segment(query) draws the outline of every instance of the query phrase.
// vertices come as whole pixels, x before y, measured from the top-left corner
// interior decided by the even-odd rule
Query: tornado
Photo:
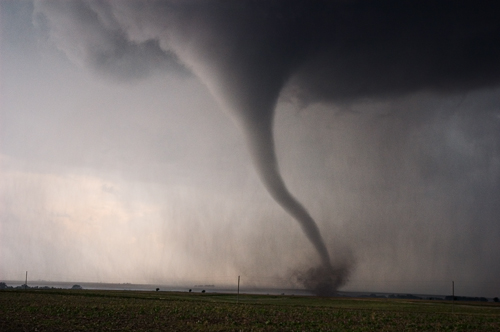
[[[210,78],[206,80],[211,88],[213,94],[218,97],[219,101],[228,111],[235,120],[244,135],[256,171],[271,197],[290,215],[298,222],[302,230],[315,249],[320,259],[320,265],[304,270],[293,271],[291,278],[300,285],[320,296],[334,296],[338,288],[346,283],[351,268],[352,262],[343,262],[332,265],[328,250],[317,224],[305,207],[292,194],[288,189],[281,175],[275,149],[275,143],[273,135],[273,123],[276,105],[283,86],[287,80],[288,67],[281,67],[273,66],[271,62],[266,71],[239,73],[240,77],[234,79],[234,70],[221,69],[218,73],[222,73],[215,85]],[[270,71],[273,75],[268,75]]]
[[[330,256],[317,224],[305,208],[290,192],[284,182],[280,173],[275,151],[272,127],[273,112],[270,112],[268,117],[259,121],[247,122],[244,130],[255,167],[264,185],[274,200],[298,222],[302,230],[316,250],[321,260],[321,265],[304,270],[297,270],[292,273],[292,278],[302,286],[319,296],[335,296],[337,289],[346,283],[353,263],[348,261],[340,262],[332,266]]]
[[[213,94],[236,122],[244,136],[256,171],[271,197],[290,215],[298,222],[303,232],[316,250],[320,260],[320,265],[304,270],[294,271],[291,277],[300,285],[312,291],[317,295],[332,296],[336,294],[337,289],[347,281],[352,262],[337,263],[333,266],[328,250],[317,224],[305,207],[292,194],[287,187],[280,172],[275,147],[273,132],[275,109],[281,93],[295,67],[300,60],[300,54],[285,61],[280,57],[278,62],[271,57],[261,56],[247,57],[242,54],[234,57],[245,61],[214,61],[209,66],[217,69],[208,77],[202,77]],[[265,49],[257,54],[266,54]],[[206,59],[202,64],[206,66]]]
[[[266,61],[266,67],[257,72],[252,72],[251,68],[258,67],[257,62],[262,66],[263,58],[247,59],[247,63],[243,64],[239,63],[238,68],[228,68],[227,63],[216,71],[216,81],[213,77],[206,77],[205,81],[215,96],[232,117],[244,135],[256,171],[271,197],[288,213],[298,222],[302,230],[317,251],[323,267],[330,270],[330,256],[317,224],[306,209],[289,191],[281,175],[276,154],[273,132],[275,109],[283,86],[286,82],[293,63],[279,66],[271,61]],[[215,67],[219,64],[215,62],[210,66]],[[243,67],[249,70],[238,70]]]

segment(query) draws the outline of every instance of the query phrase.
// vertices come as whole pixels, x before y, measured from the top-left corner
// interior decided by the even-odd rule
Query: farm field
[[[240,295],[238,300],[236,294],[116,291],[70,290],[17,290],[13,291],[0,291],[0,331],[277,331],[500,331],[500,305],[496,303],[456,302],[390,299],[342,298],[325,298],[292,296]]]

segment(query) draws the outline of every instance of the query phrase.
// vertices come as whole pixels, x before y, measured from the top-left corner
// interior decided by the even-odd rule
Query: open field
[[[440,301],[385,299],[326,298],[289,296],[240,295],[238,304],[236,294],[227,294],[119,291],[66,290],[18,291],[0,291],[0,331],[160,331],[331,331],[500,331],[500,305],[495,303],[465,302],[455,303]]]

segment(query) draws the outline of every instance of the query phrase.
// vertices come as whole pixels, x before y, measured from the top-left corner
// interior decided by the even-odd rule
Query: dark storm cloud
[[[269,94],[274,96],[291,76],[306,97],[324,100],[351,99],[366,96],[394,95],[424,89],[445,92],[465,91],[498,84],[500,73],[500,42],[499,5],[493,1],[342,1],[123,1],[45,1],[34,17],[70,48],[78,48],[88,63],[102,70],[117,72],[119,68],[139,71],[145,66],[166,60],[175,60],[175,48],[158,42],[173,32],[188,42],[200,43],[196,48],[212,64],[222,62],[227,71],[222,75],[232,84],[241,74],[252,80],[258,79],[270,89]],[[141,28],[146,36],[140,43],[130,38],[130,29]]]
[[[497,86],[500,82],[500,12],[496,2],[464,1],[199,1],[47,1],[38,1],[34,17],[64,52],[77,61],[90,65],[99,72],[106,71],[118,77],[134,77],[143,75],[167,63],[176,64],[177,60],[201,79],[223,106],[231,112],[245,134],[255,165],[264,184],[276,201],[296,219],[319,253],[324,267],[317,270],[319,289],[335,288],[345,282],[347,268],[331,268],[329,254],[316,224],[305,208],[289,193],[280,174],[274,148],[273,123],[275,106],[284,88],[302,103],[355,101],[361,98],[390,98],[420,91],[442,94],[464,93],[481,88]],[[308,282],[308,287],[316,288]]]
[[[460,92],[498,84],[500,77],[500,25],[497,18],[500,12],[498,3],[482,1],[348,1],[325,4],[315,23],[311,49],[297,74],[297,82],[311,98],[334,100],[362,97],[393,96],[422,89],[440,92]]]

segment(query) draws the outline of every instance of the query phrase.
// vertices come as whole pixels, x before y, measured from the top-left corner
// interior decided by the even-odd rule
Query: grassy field
[[[287,296],[240,295],[238,304],[236,295],[230,294],[118,291],[67,290],[17,291],[0,291],[0,331],[210,331],[500,331],[500,305],[491,303],[427,301],[421,300],[333,298]]]

